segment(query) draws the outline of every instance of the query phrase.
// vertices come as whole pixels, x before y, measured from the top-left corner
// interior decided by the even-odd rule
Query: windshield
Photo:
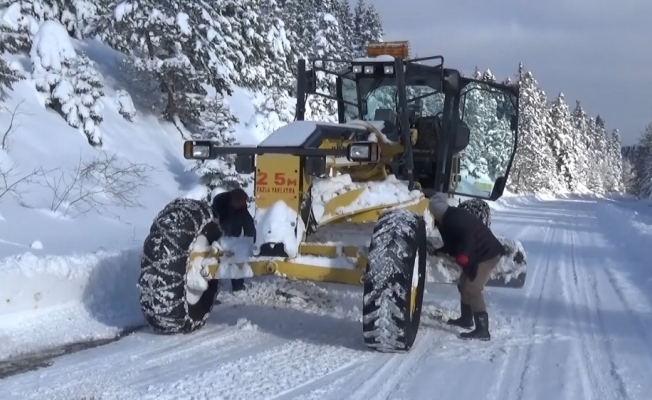
[[[358,119],[371,120],[375,120],[377,110],[388,109],[396,113],[398,100],[397,90],[396,86],[387,84],[392,82],[384,82],[383,79],[360,79],[360,88],[362,111],[357,107],[347,104],[345,113],[347,121]],[[407,87],[408,108],[414,111],[414,117],[433,116],[443,111],[444,97],[443,93],[437,92],[429,86],[423,86],[415,85]],[[343,81],[343,98],[347,101],[358,105],[358,92],[355,81],[347,79]]]

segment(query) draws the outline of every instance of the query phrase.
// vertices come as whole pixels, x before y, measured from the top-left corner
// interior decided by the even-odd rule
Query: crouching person
[[[474,331],[461,333],[460,337],[464,339],[471,339],[490,340],[489,323],[487,310],[483,295],[483,290],[493,270],[496,266],[504,252],[504,247],[491,231],[482,221],[467,210],[449,205],[447,195],[443,193],[436,193],[430,200],[429,208],[435,219],[435,224],[441,235],[443,242],[443,246],[435,251],[445,253],[455,258],[462,271],[458,284],[458,288],[461,298],[461,317],[448,320],[448,324],[469,329],[475,327]]]
[[[235,189],[230,191],[221,193],[215,196],[212,202],[212,208],[214,215],[218,217],[220,225],[224,235],[230,237],[255,237],[255,226],[253,218],[247,209],[247,203],[248,197],[245,191],[241,189]],[[244,289],[244,279],[231,279],[232,291],[239,291]]]

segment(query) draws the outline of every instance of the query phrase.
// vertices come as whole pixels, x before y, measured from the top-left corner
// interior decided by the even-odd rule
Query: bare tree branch
[[[38,168],[29,173],[21,175],[16,169],[17,165],[13,164],[8,168],[3,170],[0,164],[0,201],[5,195],[9,195],[22,202],[23,190],[22,191],[23,186],[35,183],[36,180],[44,176],[46,172],[43,168]]]
[[[72,169],[54,174],[44,176],[43,185],[51,190],[50,210],[62,212],[66,216],[69,211],[73,211],[78,215],[85,214],[91,211],[102,212],[109,206],[117,206],[125,208],[141,207],[139,189],[150,185],[149,172],[154,169],[146,164],[139,164],[121,160],[115,155],[109,156],[104,152],[102,152],[89,161],[83,161],[81,155],[76,166]]]
[[[21,100],[12,111],[2,105],[2,109],[3,109],[9,112],[11,116],[9,125],[3,134],[1,143],[0,145],[2,150],[8,150],[8,144],[7,140],[12,133],[20,127],[15,122],[16,117],[20,115],[24,115],[24,113],[18,111],[19,108],[24,101],[25,100]]]

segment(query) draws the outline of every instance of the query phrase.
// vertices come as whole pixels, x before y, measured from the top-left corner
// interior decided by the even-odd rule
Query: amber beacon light
[[[370,57],[376,57],[382,55],[389,55],[393,57],[400,57],[405,59],[408,58],[410,50],[409,41],[391,41],[389,42],[373,42],[368,44],[367,49],[367,55]]]

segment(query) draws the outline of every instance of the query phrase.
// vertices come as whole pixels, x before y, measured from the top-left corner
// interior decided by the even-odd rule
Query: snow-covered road
[[[456,338],[457,330],[445,326],[438,321],[457,312],[457,289],[450,285],[428,285],[421,331],[411,352],[402,356],[371,353],[362,344],[360,314],[361,290],[334,285],[317,285],[276,281],[256,284],[247,294],[222,294],[209,322],[200,332],[185,336],[157,336],[144,329],[112,343],[56,358],[51,366],[0,379],[0,398],[5,399],[236,399],[520,399],[578,399],[593,400],[650,399],[652,383],[652,213],[624,200],[576,199],[547,201],[514,199],[494,211],[494,231],[520,239],[528,252],[529,272],[527,285],[522,289],[487,289],[492,342],[465,342]],[[299,297],[285,295],[294,290]]]

